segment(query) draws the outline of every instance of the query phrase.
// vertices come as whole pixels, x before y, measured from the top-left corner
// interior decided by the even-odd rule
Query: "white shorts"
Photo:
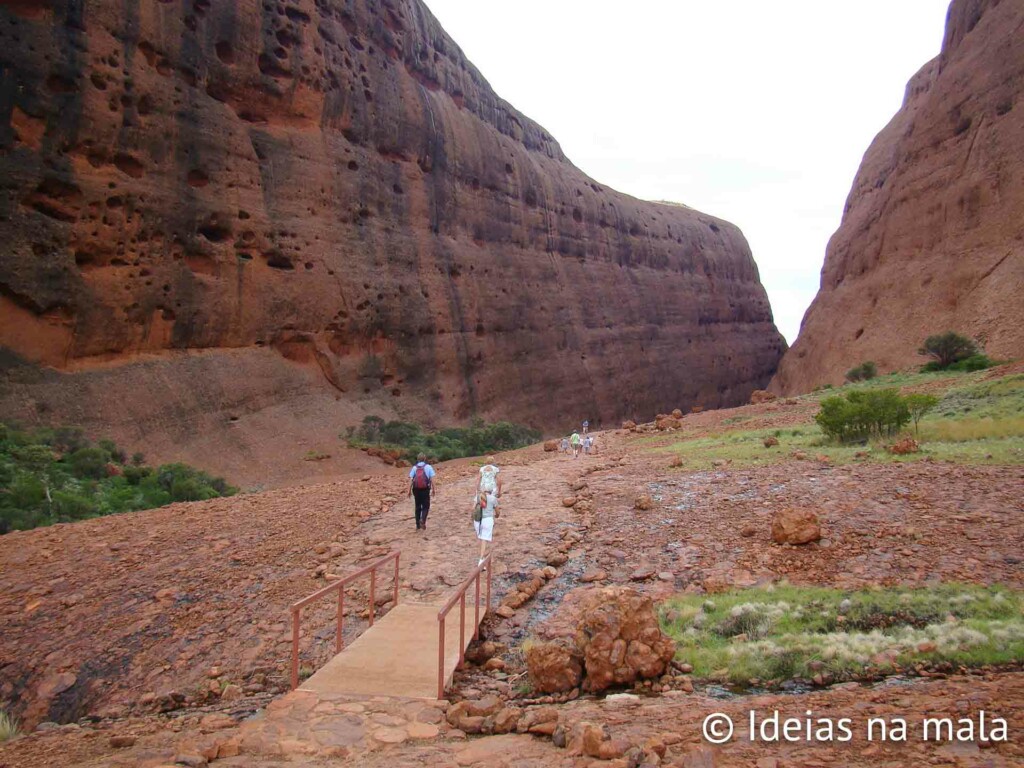
[[[480,522],[474,521],[474,528],[478,539],[489,542],[492,540],[494,521],[494,517],[484,517]]]

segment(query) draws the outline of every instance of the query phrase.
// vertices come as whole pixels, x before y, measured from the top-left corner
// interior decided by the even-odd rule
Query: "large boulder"
[[[766,390],[754,390],[750,397],[750,403],[755,405],[770,402],[776,399],[776,395],[773,393]]]
[[[559,446],[557,441],[553,440],[548,440],[543,443],[543,448],[544,452],[556,452]]]
[[[556,643],[536,643],[527,649],[525,656],[529,678],[534,690],[543,693],[556,693],[570,691],[579,686],[582,675],[581,657],[575,648]]]
[[[675,642],[661,632],[652,599],[626,587],[610,587],[595,591],[582,600],[575,638],[576,648],[583,660],[584,673],[583,688],[594,693],[615,685],[629,685],[641,678],[655,678],[664,673],[675,652]]]
[[[771,535],[774,542],[780,544],[792,544],[797,545],[806,544],[821,539],[821,530],[817,516],[813,511],[796,508],[788,508],[776,512],[771,521]]]

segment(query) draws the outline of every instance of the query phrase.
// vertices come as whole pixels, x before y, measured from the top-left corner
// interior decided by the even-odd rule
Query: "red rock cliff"
[[[254,411],[304,394],[294,366],[314,371],[335,399],[385,403],[411,418],[501,416],[548,427],[587,415],[607,419],[696,403],[710,406],[740,403],[771,377],[784,348],[746,242],[735,226],[688,208],[640,201],[598,185],[573,166],[545,130],[500,99],[419,0],[293,0],[256,3],[173,0],[142,2],[31,3],[0,0],[0,345],[6,346],[7,398],[0,393],[0,412],[89,421],[107,395],[140,439],[206,409]],[[196,395],[194,355],[202,353],[204,375],[217,379],[218,397]],[[247,376],[245,401],[234,402],[228,378],[235,366]]]
[[[866,153],[846,204],[842,223],[828,245],[818,294],[805,316],[798,339],[785,356],[771,388],[786,393],[805,392],[819,384],[842,382],[845,370],[872,359],[886,372],[924,362],[915,354],[925,337],[951,329],[978,338],[988,353],[997,358],[1024,357],[1024,84],[1024,3],[1007,0],[954,0],[950,7],[941,55],[924,66],[909,82],[903,107],[879,134]]]

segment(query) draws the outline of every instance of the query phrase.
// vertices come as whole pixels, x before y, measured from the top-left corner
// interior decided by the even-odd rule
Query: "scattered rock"
[[[750,397],[750,404],[756,405],[773,401],[777,399],[776,395],[766,390],[754,390]]]
[[[534,690],[544,693],[556,693],[570,691],[579,686],[582,676],[581,656],[576,650],[557,643],[535,643],[526,650],[525,657],[529,677]]]
[[[605,570],[598,568],[593,568],[586,570],[579,578],[580,583],[590,583],[607,579],[608,575]]]
[[[772,539],[775,543],[800,545],[809,543],[821,539],[821,531],[817,515],[810,510],[794,508],[788,508],[776,512],[771,521],[771,533]]]
[[[646,511],[651,510],[654,506],[654,502],[651,496],[646,494],[644,494],[637,497],[634,502],[634,509],[641,511]]]
[[[557,452],[558,448],[558,442],[553,440],[543,442],[543,448],[544,452]]]
[[[764,438],[763,443],[765,448],[769,448],[774,447],[779,445],[779,440],[774,436],[768,436]]]
[[[640,678],[654,678],[663,674],[675,651],[675,642],[661,632],[651,598],[625,587],[608,587],[587,596],[581,604],[575,639],[576,649],[582,656],[585,673],[583,689],[592,692],[601,691],[613,685],[628,685]]]
[[[891,445],[887,446],[886,450],[891,454],[896,455],[905,455],[920,452],[920,447],[918,443],[913,437],[906,436]]]
[[[137,740],[137,737],[133,735],[114,735],[109,738],[109,745],[116,749],[128,748],[134,746]]]

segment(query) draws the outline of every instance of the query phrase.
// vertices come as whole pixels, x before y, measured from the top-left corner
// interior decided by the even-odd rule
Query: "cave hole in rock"
[[[223,224],[216,220],[211,220],[198,228],[198,233],[206,239],[211,242],[217,243],[222,242],[230,238],[232,234],[231,229]]]
[[[229,65],[234,64],[235,60],[234,52],[232,44],[228,41],[222,40],[215,43],[215,51],[218,58],[221,62]]]
[[[267,265],[275,269],[284,270],[294,270],[294,265],[289,257],[279,251],[272,251],[266,255]]]
[[[114,158],[114,164],[120,171],[133,178],[139,179],[144,175],[145,169],[144,165],[137,159],[126,153],[118,153]]]
[[[194,188],[199,188],[207,186],[209,182],[209,176],[201,169],[191,169],[187,176],[187,183]]]

